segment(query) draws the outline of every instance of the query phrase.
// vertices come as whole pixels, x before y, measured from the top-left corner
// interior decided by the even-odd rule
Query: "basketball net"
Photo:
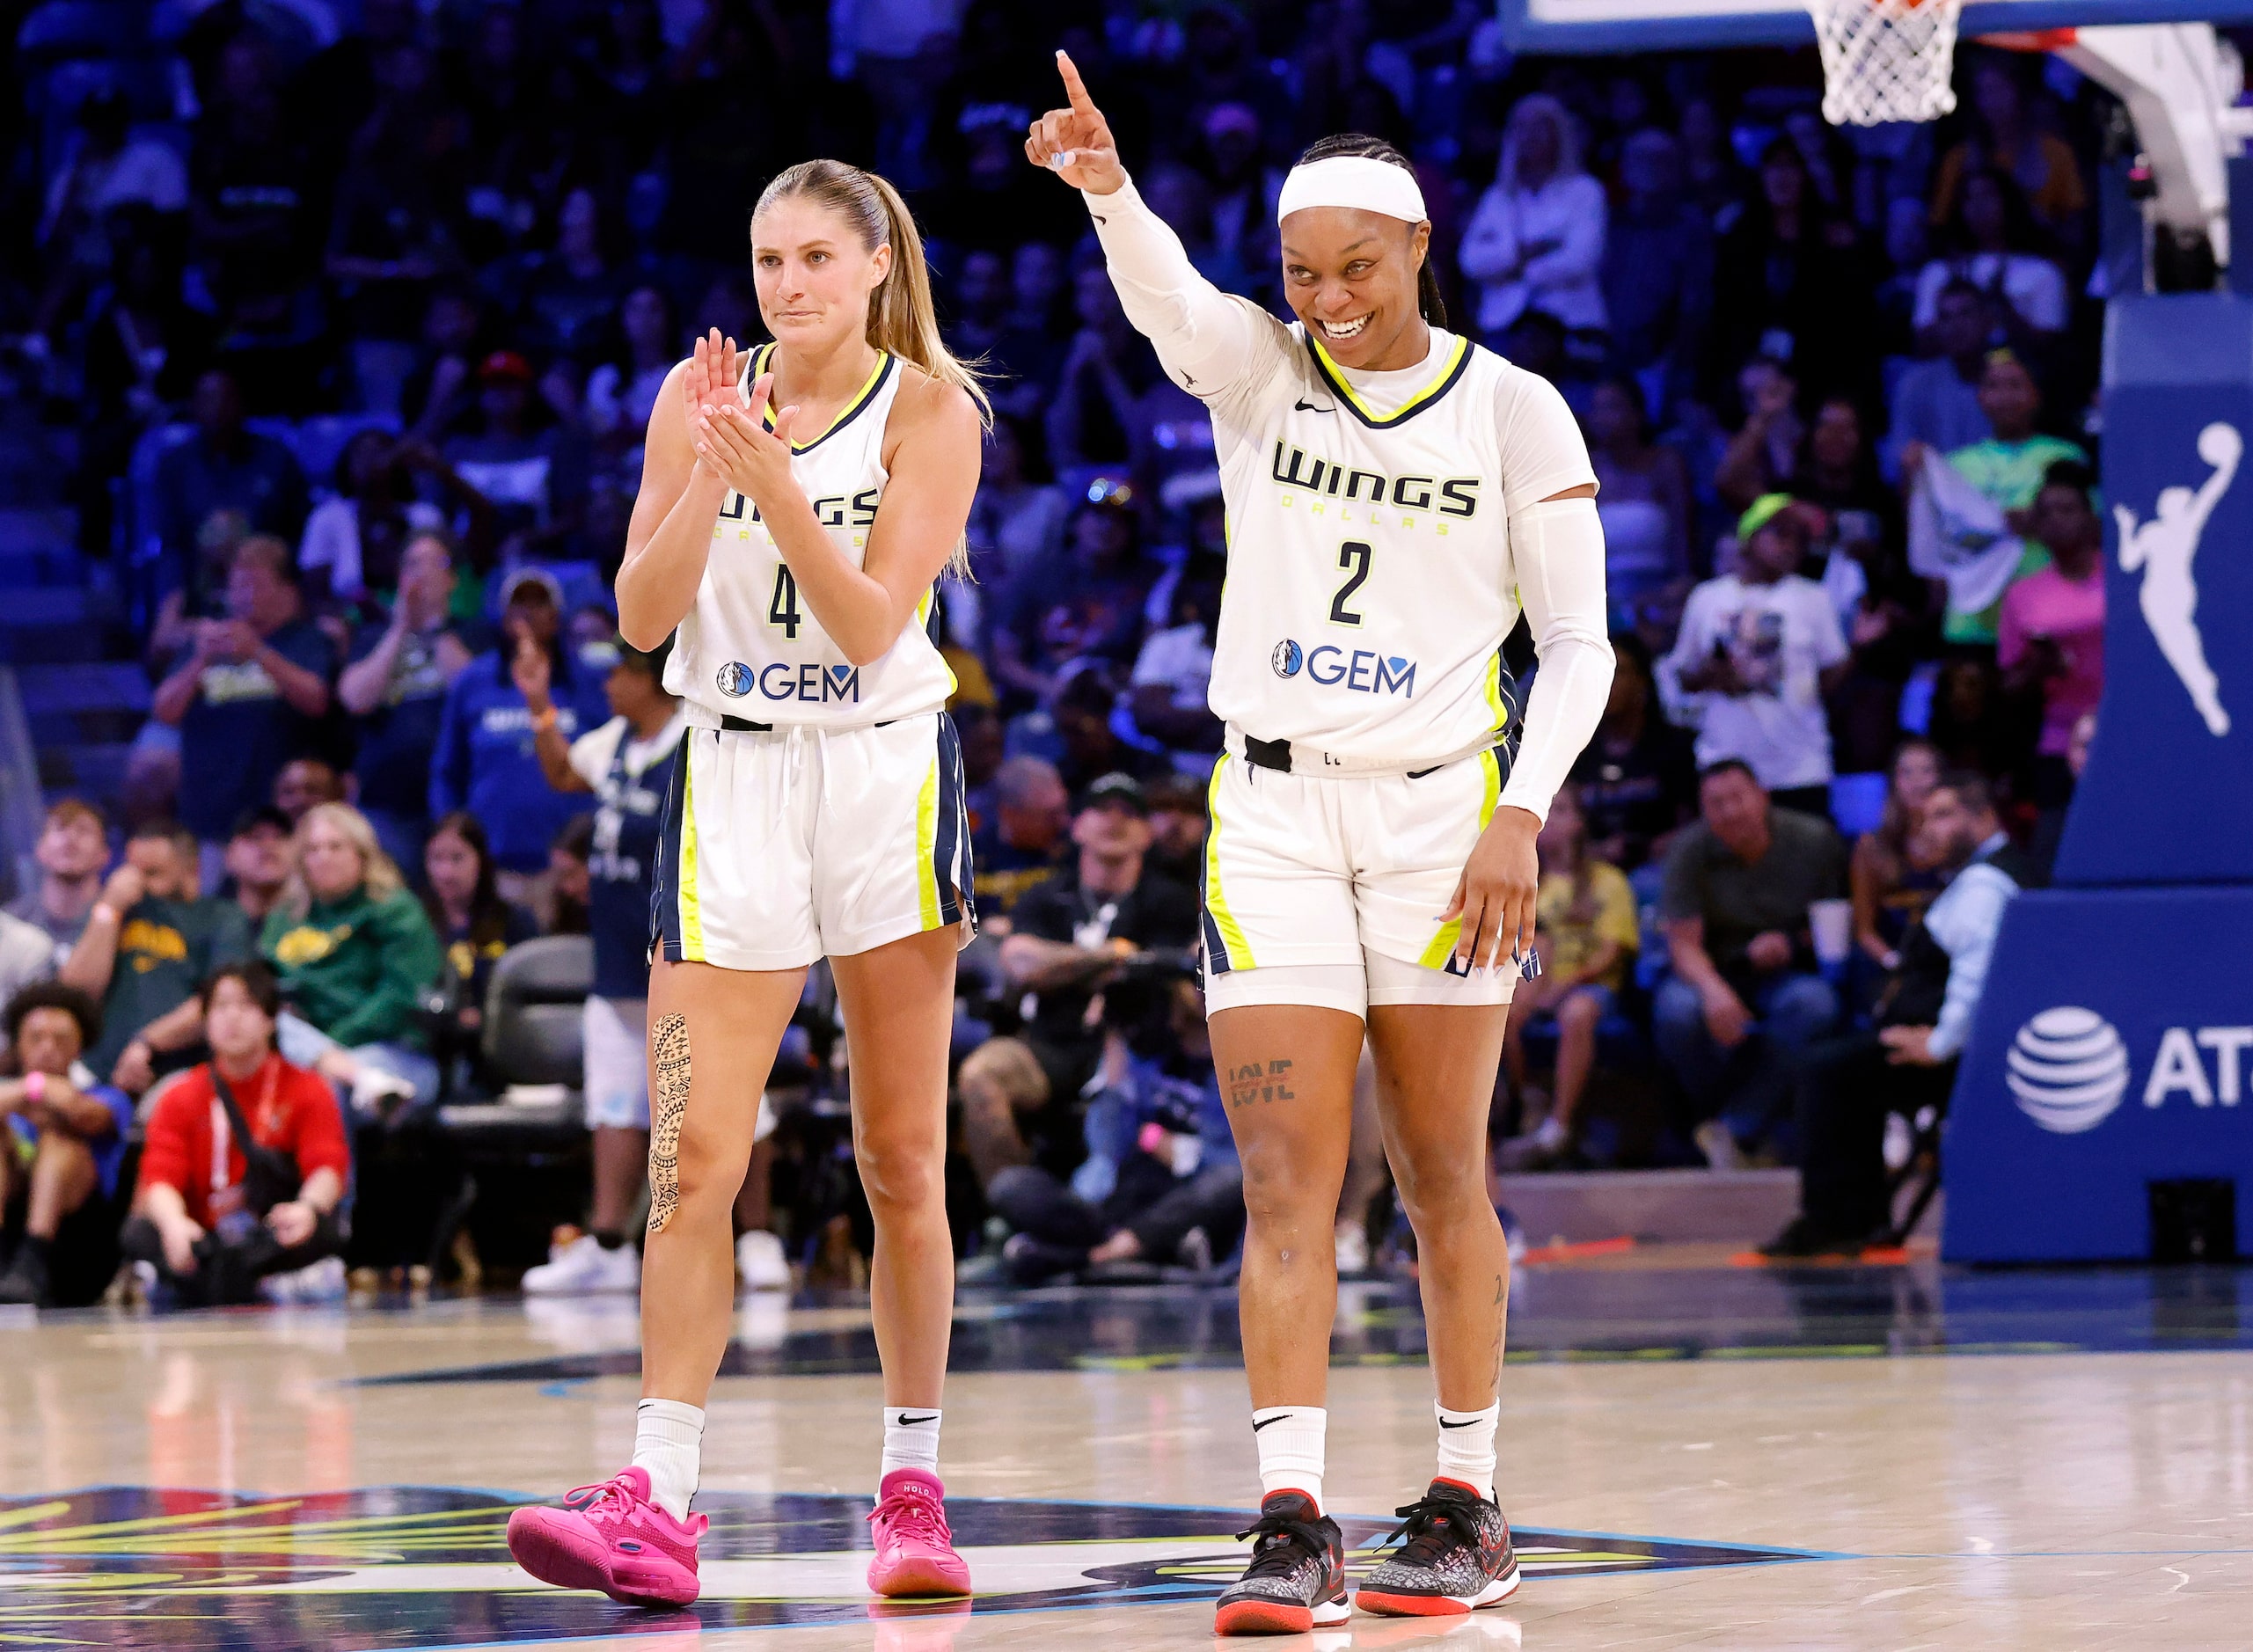
[[[1957,106],[1949,76],[1963,0],[1807,0],[1816,27],[1826,81],[1823,113],[1833,124],[1872,125],[1898,121],[1931,121],[1949,113]]]

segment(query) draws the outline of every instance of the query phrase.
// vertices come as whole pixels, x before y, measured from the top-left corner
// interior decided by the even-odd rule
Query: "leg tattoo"
[[[678,1197],[678,1151],[691,1082],[691,1052],[684,1016],[676,1013],[665,1017],[654,1030],[651,1046],[653,1056],[653,1115],[648,1177],[651,1200],[647,1229],[651,1235],[662,1234],[677,1207]]]

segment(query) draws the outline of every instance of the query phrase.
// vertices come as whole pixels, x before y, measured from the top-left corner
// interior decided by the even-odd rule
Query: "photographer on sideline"
[[[1141,784],[1127,775],[1110,772],[1093,780],[1081,798],[1072,828],[1075,864],[1027,892],[1015,908],[1013,932],[1001,944],[999,962],[1010,992],[1022,996],[1024,1023],[1021,1036],[992,1039],[965,1059],[959,1074],[968,1153],[982,1187],[991,1195],[998,1175],[1012,1167],[1034,1164],[1060,1181],[1070,1177],[1086,1157],[1085,1101],[1104,1056],[1101,998],[1130,961],[1152,949],[1187,950],[1196,938],[1197,910],[1194,890],[1144,866],[1152,836]]]
[[[1046,1171],[1026,1164],[999,1171],[988,1192],[993,1206],[1017,1230],[1002,1251],[1005,1268],[1012,1282],[1029,1286],[1057,1274],[1119,1263],[1173,1264],[1203,1272],[1233,1249],[1245,1220],[1241,1171],[1218,1088],[1193,955],[1154,954],[1133,965],[1105,991],[1103,1054],[1083,1128],[1087,1156],[1066,1185]]]

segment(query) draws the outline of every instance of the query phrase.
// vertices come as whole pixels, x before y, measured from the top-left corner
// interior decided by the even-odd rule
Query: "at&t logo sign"
[[[2117,1029],[2096,1012],[2078,1006],[2059,1006],[2036,1014],[2018,1031],[2007,1057],[2006,1084],[2022,1110],[2045,1130],[2068,1135],[2094,1129],[2120,1105],[2132,1084],[2130,1052]],[[2253,1050],[2253,1026],[2177,1027],[2164,1028],[2140,1094],[2145,1107],[2156,1109],[2178,1095],[2199,1107],[2238,1106],[2245,1091],[2247,1051]]]

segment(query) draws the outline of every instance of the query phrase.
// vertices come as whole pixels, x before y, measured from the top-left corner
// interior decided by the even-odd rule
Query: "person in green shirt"
[[[1945,457],[1977,490],[2003,510],[2013,530],[2027,541],[2012,583],[2049,567],[2051,557],[2032,537],[2031,509],[2052,465],[2066,460],[2087,466],[2091,463],[2086,450],[2072,442],[2036,431],[2035,425],[2041,409],[2041,391],[2030,370],[2015,352],[2001,348],[1989,354],[1979,384],[1979,400],[1993,432],[1987,440],[1949,452]],[[1946,642],[1996,645],[2001,598],[1994,603],[1975,613],[1949,607],[1942,621]]]
[[[194,842],[173,821],[152,820],[135,827],[126,844],[123,859],[106,881],[82,935],[58,974],[62,979],[100,1003],[103,1033],[83,1058],[94,1073],[136,1097],[160,1077],[193,1064],[202,1041],[200,984],[219,964],[248,960],[252,949],[247,921],[231,903],[194,898],[189,893]]]
[[[355,1114],[394,1122],[405,1113],[435,1104],[439,1071],[428,1052],[421,1019],[424,998],[437,983],[443,966],[442,950],[420,902],[407,890],[398,867],[382,851],[368,818],[346,803],[323,803],[307,811],[295,836],[296,869],[260,933],[260,951],[275,969],[288,1005],[277,1029],[283,1058],[319,1071],[348,1093]]]

